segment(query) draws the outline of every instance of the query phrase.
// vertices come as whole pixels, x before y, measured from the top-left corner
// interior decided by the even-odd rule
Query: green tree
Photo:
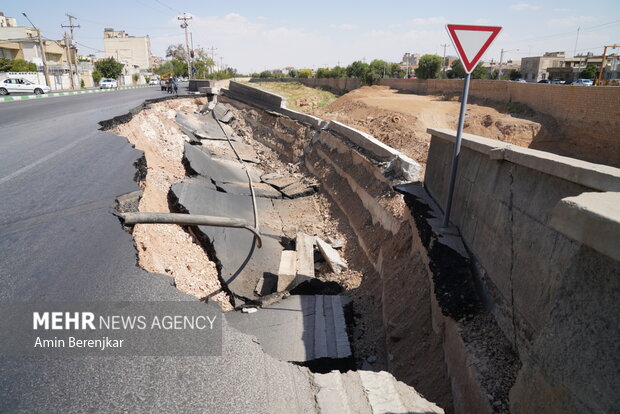
[[[96,68],[92,73],[92,77],[95,84],[98,84],[102,77],[101,71],[100,73]]]
[[[117,79],[121,74],[123,70],[124,65],[116,61],[112,56],[108,58],[102,59],[96,62],[95,65],[96,70],[105,78]]]
[[[22,59],[16,59],[12,61],[10,70],[14,72],[35,72],[37,71],[37,67],[35,64]]]
[[[272,77],[272,73],[269,71],[262,71],[259,76],[259,77],[264,79],[266,78],[270,78]]]
[[[509,76],[510,80],[514,80],[522,78],[522,75],[520,71],[515,69],[514,69],[510,71]]]
[[[135,72],[132,76],[133,83],[136,84],[138,83],[140,76],[140,75],[136,73]]]
[[[421,79],[436,79],[439,75],[443,60],[441,56],[436,55],[426,54],[421,57],[419,61],[419,65],[415,72],[416,76]]]
[[[405,76],[405,72],[398,63],[393,63],[389,65],[389,76],[392,78],[402,78]]]
[[[145,76],[145,81],[148,85],[150,83],[151,77],[149,76]]]
[[[465,78],[466,72],[461,60],[457,59],[458,60],[453,61],[450,67],[450,70],[445,74],[449,78]],[[483,66],[482,62],[479,62],[471,73],[473,79],[487,79],[487,69]]]
[[[580,72],[580,78],[585,79],[593,79],[597,76],[598,72],[596,66],[592,64],[588,64],[585,69]]]
[[[299,72],[299,78],[311,78],[313,74],[313,73],[312,69],[301,69]]]
[[[330,74],[330,70],[327,68],[318,68],[316,72],[316,77],[319,78],[328,78]]]
[[[289,71],[288,76],[292,78],[295,78],[299,76],[299,71],[293,69]]]
[[[344,68],[340,66],[335,66],[330,70],[329,77],[332,78],[339,78],[346,77],[347,75],[346,68]]]
[[[348,77],[353,77],[361,79],[365,79],[366,75],[369,70],[369,65],[361,61],[356,61],[349,65],[346,69],[346,73]]]
[[[11,71],[12,62],[13,61],[7,58],[0,58],[0,72],[7,72]]]
[[[178,59],[175,58],[170,61],[174,75],[178,77],[187,77],[188,73],[187,62],[182,60]]]
[[[85,83],[84,79],[80,79],[80,88],[83,89],[85,88]]]

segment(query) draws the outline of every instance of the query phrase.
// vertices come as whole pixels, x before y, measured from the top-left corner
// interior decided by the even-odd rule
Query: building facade
[[[152,65],[152,58],[150,40],[149,36],[141,37],[130,36],[124,31],[118,31],[107,27],[104,31],[104,49],[106,58],[112,57],[121,63],[125,64],[128,71],[133,72],[147,71]]]
[[[522,78],[528,82],[537,82],[544,79],[548,79],[548,74],[547,69],[553,67],[558,67],[563,66],[566,59],[565,52],[546,52],[543,56],[529,57],[522,58],[521,63],[520,71],[522,75]]]

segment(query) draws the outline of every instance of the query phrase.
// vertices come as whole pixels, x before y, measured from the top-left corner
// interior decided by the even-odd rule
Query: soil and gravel
[[[119,125],[110,132],[125,137],[138,149],[144,151],[147,168],[146,178],[140,182],[143,192],[139,205],[139,211],[148,212],[170,212],[168,201],[168,193],[171,185],[182,180],[185,176],[185,169],[182,163],[183,146],[187,138],[179,129],[174,118],[178,110],[194,110],[203,101],[192,99],[181,99],[157,103],[135,115],[130,122]],[[178,289],[202,300],[209,299],[219,303],[223,310],[231,310],[232,306],[228,297],[222,289],[215,263],[211,260],[198,242],[182,226],[162,224],[139,224],[134,227],[133,235],[137,248],[139,265],[149,272],[165,274],[173,278]]]
[[[311,113],[326,120],[337,120],[368,133],[385,143],[401,151],[425,167],[431,135],[426,132],[427,128],[445,128],[456,129],[460,105],[457,97],[452,97],[406,94],[385,86],[366,86],[350,92],[324,107],[316,110]],[[541,116],[532,115],[527,118],[510,115],[508,108],[486,106],[469,102],[464,128],[466,132],[528,148],[534,139],[543,139],[553,127],[553,121]]]

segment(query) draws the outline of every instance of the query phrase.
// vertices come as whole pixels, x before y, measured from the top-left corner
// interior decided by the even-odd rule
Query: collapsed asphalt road
[[[161,96],[157,90],[137,90],[100,97],[78,96],[75,102],[47,100],[16,104],[0,114],[4,128],[0,134],[0,206],[0,299],[7,301],[122,301],[197,301],[194,297],[177,290],[170,278],[141,270],[136,263],[135,247],[130,234],[124,231],[112,211],[117,196],[137,190],[135,161],[141,154],[121,138],[100,130],[97,122],[124,114],[147,99]],[[231,320],[240,330],[231,328],[224,318],[222,357],[158,357],[0,358],[0,411],[13,412],[250,412],[254,413],[337,412],[362,406],[365,412],[404,412],[415,406],[417,411],[442,411],[385,372],[313,373],[305,368],[273,358],[251,337],[238,331],[252,331],[270,319]],[[304,301],[307,311],[294,316],[320,328],[344,319],[335,313],[332,321],[321,316],[342,305],[333,297],[327,299],[317,296],[312,302]],[[340,339],[323,337],[321,347],[314,346],[312,358],[324,357],[332,346],[339,355],[342,349]],[[274,309],[280,317],[290,315],[290,308]],[[281,344],[265,342],[263,346],[282,351]],[[303,361],[308,351],[298,345],[297,352]]]

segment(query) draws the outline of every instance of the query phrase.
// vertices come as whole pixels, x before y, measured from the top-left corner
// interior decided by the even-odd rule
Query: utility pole
[[[578,41],[580,29],[580,27],[578,27],[577,32],[575,44],[574,49],[573,57],[577,56],[576,55]]]
[[[215,60],[215,50],[219,50],[218,49],[212,46],[211,48],[207,48],[207,51],[211,50],[211,58],[213,63],[213,67],[214,69],[216,65]],[[209,71],[212,71],[211,66],[209,66]]]
[[[69,71],[71,87],[72,89],[76,89],[75,86],[75,81],[73,75],[72,76],[71,61],[70,54],[69,45],[67,33],[65,31],[64,36],[65,49],[67,56],[67,60],[69,67]]]
[[[502,66],[504,53],[515,51],[519,51],[519,49],[505,50],[503,48],[501,49],[500,60],[498,64],[498,75],[497,80],[501,80],[502,70]]]
[[[187,50],[187,57],[188,75],[191,80],[192,78],[190,54],[188,32],[187,27],[188,29],[188,21],[193,19],[190,15],[189,17],[184,13],[183,12],[183,17],[177,17],[178,20],[182,20],[184,22],[179,26],[184,29],[185,33],[186,46]]]
[[[442,66],[443,76],[445,79],[446,69],[446,48],[450,45],[446,44],[441,44],[443,45],[439,45],[443,48],[443,57]]]
[[[603,71],[604,71],[605,62],[606,60],[607,48],[611,48],[614,49],[620,46],[616,44],[608,46],[604,46],[604,52],[602,56],[601,66],[596,84],[596,86],[600,86],[601,84]]]
[[[48,69],[45,49],[40,30],[34,26],[34,25],[30,20],[27,15],[23,11],[22,15],[30,22],[32,26],[37,32],[38,39],[39,45],[41,51],[43,68],[44,68],[44,74],[47,86],[51,87],[51,83],[50,82]]]
[[[74,38],[73,28],[80,28],[80,25],[74,25],[73,23],[73,19],[77,19],[77,18],[67,13],[66,16],[68,17],[69,21],[69,25],[62,25],[61,23],[61,28],[70,28],[71,38],[71,48],[73,48]],[[77,54],[76,52],[76,58],[73,62],[76,76],[79,78],[79,76],[77,64]],[[71,59],[69,58],[68,59],[70,68],[71,66]],[[77,52],[77,47],[75,50]],[[71,76],[72,78],[73,79],[73,76]],[[70,71],[71,73],[71,68]],[[74,83],[73,81],[71,82]],[[76,89],[78,88],[73,88]]]

